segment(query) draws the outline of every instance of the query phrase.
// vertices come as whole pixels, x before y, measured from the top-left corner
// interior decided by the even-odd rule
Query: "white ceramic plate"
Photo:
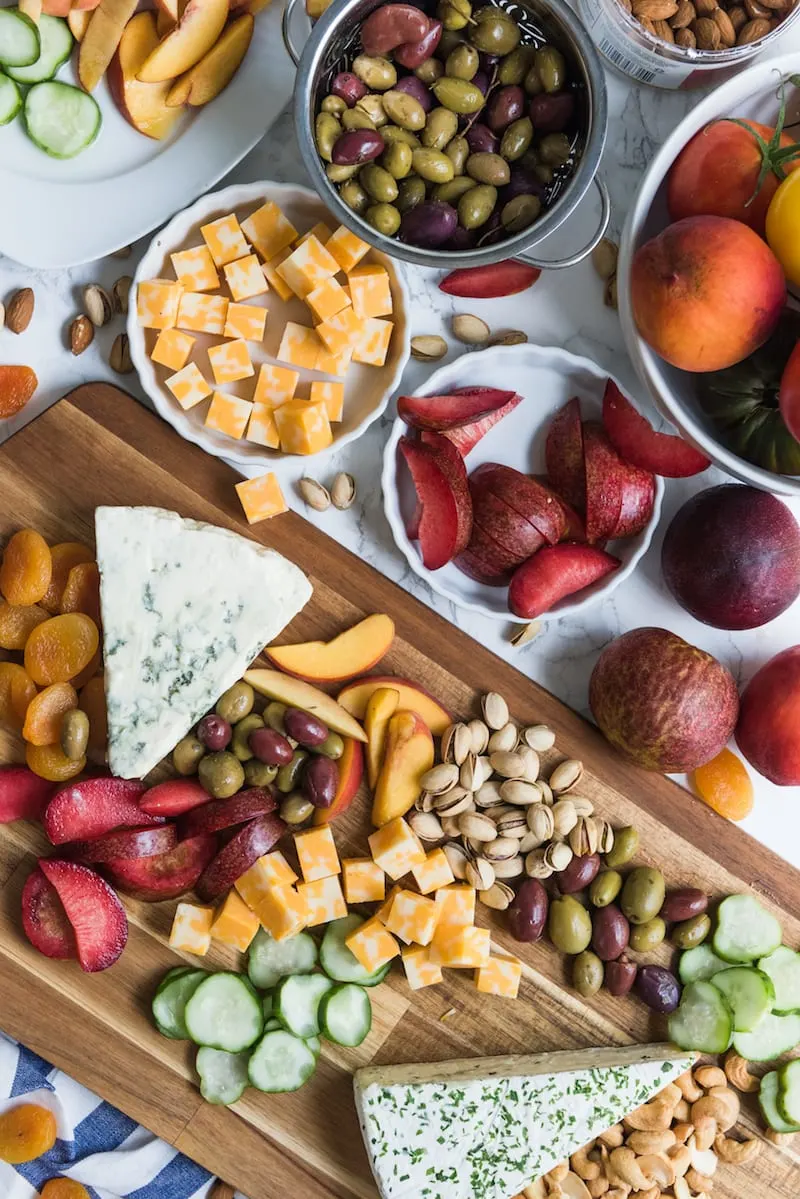
[[[434,373],[419,394],[445,394],[458,386],[492,386],[515,390],[525,399],[484,437],[466,459],[469,473],[485,462],[498,462],[530,474],[545,474],[545,438],[552,418],[571,397],[579,395],[584,419],[600,419],[607,373],[590,361],[558,348],[527,344],[514,347],[496,347],[464,356]],[[414,486],[397,449],[400,437],[409,429],[399,417],[394,423],[385,453],[382,479],[385,511],[396,542],[414,571],[440,595],[458,605],[494,619],[528,622],[509,613],[506,587],[491,587],[473,580],[452,564],[434,572],[423,567],[417,544],[410,541],[404,528],[416,505]],[[660,515],[664,481],[657,478],[653,514],[647,527],[638,536],[610,543],[610,551],[622,560],[622,566],[605,579],[563,601],[541,619],[574,615],[611,593],[624,580],[631,575],[649,545]]]
[[[156,235],[138,266],[133,282],[161,277],[175,278],[169,255],[178,250],[203,243],[199,226],[235,210],[241,221],[268,199],[274,200],[301,233],[323,220],[333,229],[337,225],[315,192],[293,185],[259,182],[232,186],[203,197],[177,216]],[[353,364],[345,375],[344,419],[332,425],[334,440],[329,448],[309,457],[316,464],[358,437],[384,411],[409,359],[410,339],[407,317],[409,303],[399,263],[372,249],[363,261],[380,263],[388,270],[394,307],[392,340],[386,362],[381,368]],[[153,363],[149,356],[157,334],[138,325],[133,302],[127,319],[131,356],[143,387],[157,410],[182,436],[212,454],[247,468],[250,474],[274,468],[280,462],[302,463],[306,459],[233,438],[204,426],[208,400],[187,411],[182,410],[163,383],[171,372]],[[309,325],[312,319],[308,308],[296,298],[283,303],[273,290],[249,302],[269,309],[264,344],[248,343],[257,376],[261,362],[277,362],[276,354],[286,319]],[[219,338],[198,334],[193,358],[209,382],[213,381],[204,347],[219,342]],[[251,400],[256,376],[223,387],[224,392]],[[309,380],[333,378],[299,368],[298,398],[307,397]]]
[[[281,5],[276,2],[256,16],[253,39],[244,61],[228,87],[211,104],[187,114],[169,138],[157,142],[137,132],[119,113],[103,80],[94,93],[102,111],[103,123],[98,139],[78,157],[64,162],[48,157],[27,138],[20,118],[0,129],[0,252],[32,268],[63,268],[98,259],[146,234],[221,178],[261,139],[284,107],[293,87],[294,69],[280,37]],[[73,58],[58,72],[58,80],[77,83]]]

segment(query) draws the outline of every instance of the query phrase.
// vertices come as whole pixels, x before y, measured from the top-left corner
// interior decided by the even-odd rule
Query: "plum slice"
[[[170,852],[177,844],[177,834],[174,824],[160,826],[126,829],[108,833],[93,839],[76,842],[68,846],[70,857],[92,863],[106,862],[121,858],[135,859],[146,858]]]
[[[163,818],[152,816],[142,810],[138,802],[145,790],[144,784],[137,780],[124,780],[108,776],[92,778],[69,784],[55,794],[46,808],[43,819],[45,831],[52,844],[96,838],[119,827],[132,827],[162,824]]]
[[[262,856],[270,851],[285,832],[288,826],[276,815],[271,813],[245,824],[213,859],[203,872],[196,885],[197,894],[205,901],[214,900],[229,890],[239,878]]]
[[[202,833],[212,833],[244,823],[274,811],[277,805],[273,792],[265,788],[254,787],[239,793],[228,799],[216,800],[197,808],[185,816],[181,821],[181,833],[184,838],[194,837]]]
[[[439,432],[471,423],[507,405],[516,393],[512,391],[485,387],[460,388],[452,393],[429,396],[400,396],[397,404],[398,414],[405,422],[413,427],[435,432]]]
[[[611,535],[611,539],[631,537],[640,533],[647,525],[651,518],[655,499],[655,477],[651,472],[625,463],[625,471],[621,484],[621,504],[618,519]]]
[[[573,397],[557,414],[549,427],[545,448],[546,466],[548,477],[556,491],[578,512],[584,512],[586,502],[583,433],[579,398]]]
[[[622,503],[622,489],[626,468],[601,426],[598,422],[585,422],[583,428],[584,457],[586,486],[586,537],[590,543],[608,540],[612,535],[620,519]]]
[[[399,441],[399,449],[409,468],[422,510],[419,526],[419,538],[423,564],[429,569],[434,570],[443,567],[465,548],[468,542],[472,524],[471,501],[464,473],[464,487],[454,491],[450,462],[446,466],[441,452],[429,446],[404,437]]]
[[[465,458],[491,429],[518,406],[522,401],[523,397],[515,393],[510,400],[502,406],[479,418],[466,424],[442,431],[443,435],[454,444],[461,456]]]
[[[217,840],[215,836],[205,834],[179,842],[170,852],[139,859],[117,858],[105,864],[104,870],[116,887],[128,895],[146,902],[157,902],[178,897],[191,890],[217,850]]]
[[[169,779],[148,789],[139,802],[141,810],[151,816],[175,817],[210,801],[211,797],[199,783],[192,779]]]
[[[580,591],[619,568],[620,560],[595,546],[569,543],[543,548],[515,571],[509,589],[509,607],[514,614],[525,619],[533,619],[552,609],[559,600]]]
[[[536,479],[513,468],[497,463],[484,463],[472,473],[470,480],[474,504],[485,491],[490,492],[534,526],[549,544],[556,544],[562,537],[566,524],[564,511],[558,498],[550,488],[539,483]]]
[[[93,870],[83,864],[57,859],[39,859],[39,867],[47,880],[56,891],[75,935],[79,964],[84,971],[90,973],[105,970],[116,962],[124,950],[128,936],[128,921],[123,905],[110,885]]]
[[[23,930],[30,943],[42,954],[48,958],[65,960],[78,958],[75,935],[57,891],[37,865],[28,877],[22,891],[21,902]]]
[[[657,432],[622,393],[610,378],[606,385],[603,403],[603,424],[614,447],[626,462],[660,476],[674,478],[690,477],[707,469],[711,464],[710,460],[680,437]]]
[[[53,793],[54,787],[53,783],[41,778],[25,766],[13,766],[0,767],[0,824],[8,823],[19,819],[34,820],[40,819]]]

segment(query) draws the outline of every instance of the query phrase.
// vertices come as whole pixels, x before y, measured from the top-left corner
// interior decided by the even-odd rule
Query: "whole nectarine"
[[[800,786],[800,645],[796,645],[776,655],[757,672],[743,692],[740,715],[736,730],[736,741],[745,757],[755,769],[779,786]]]

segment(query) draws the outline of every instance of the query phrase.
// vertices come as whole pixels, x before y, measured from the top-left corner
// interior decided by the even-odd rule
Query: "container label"
[[[637,46],[633,40],[622,33],[603,8],[604,0],[582,0],[582,15],[595,43],[600,51],[617,70],[640,83],[678,90],[695,70],[691,65],[673,63],[660,59],[657,54],[645,48]]]

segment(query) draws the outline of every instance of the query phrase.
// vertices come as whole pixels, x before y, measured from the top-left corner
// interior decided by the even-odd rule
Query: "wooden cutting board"
[[[373,1199],[376,1194],[363,1151],[351,1096],[351,1071],[368,1063],[397,1063],[522,1052],[530,1053],[664,1039],[664,1026],[637,1001],[603,995],[586,1002],[569,989],[562,958],[548,945],[517,946],[504,930],[502,916],[479,907],[481,922],[492,926],[497,942],[524,958],[525,976],[517,1003],[477,994],[468,973],[450,972],[444,984],[412,995],[398,969],[373,994],[374,1028],[361,1048],[345,1051],[326,1045],[315,1078],[297,1094],[268,1097],[250,1089],[233,1111],[206,1105],[194,1084],[190,1048],[158,1036],[147,1015],[154,984],[177,957],[166,945],[174,903],[150,905],[126,901],[132,925],[128,946],[119,963],[101,975],[84,976],[74,963],[50,962],[31,948],[20,931],[19,895],[35,854],[48,849],[40,828],[19,823],[0,828],[0,1027],[253,1198]],[[781,918],[788,943],[800,945],[800,874],[664,777],[645,773],[621,761],[593,728],[561,703],[293,513],[248,529],[241,519],[232,470],[189,444],[119,389],[98,384],[80,388],[24,429],[0,450],[0,539],[26,524],[39,529],[50,542],[69,539],[92,543],[94,508],[100,504],[153,504],[237,530],[285,554],[307,571],[314,585],[314,599],[294,622],[284,639],[328,638],[369,612],[386,611],[397,623],[397,639],[380,669],[417,680],[460,717],[476,715],[476,695],[491,688],[504,694],[516,719],[547,723],[556,731],[558,754],[581,758],[587,767],[581,790],[614,825],[637,824],[646,861],[663,869],[669,882],[703,886],[717,896],[753,887]],[[721,1168],[714,1194],[722,1199],[796,1199],[800,1186],[799,1143],[793,1148],[766,1146],[749,1168]],[[368,824],[364,802],[335,825],[341,853],[365,853]],[[19,760],[20,744],[7,737],[0,744],[0,760]],[[214,951],[208,965],[232,964],[239,955]],[[752,1105],[743,1120],[748,1130],[758,1126]]]

